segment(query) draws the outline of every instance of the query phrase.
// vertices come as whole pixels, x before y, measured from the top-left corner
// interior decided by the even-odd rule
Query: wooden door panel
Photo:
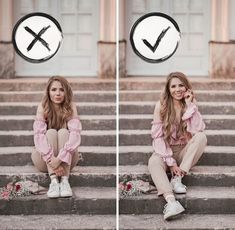
[[[15,15],[15,22],[21,17],[29,13],[36,12],[45,12],[55,17],[62,27],[64,37],[61,48],[55,56],[50,60],[44,63],[36,64],[29,63],[17,55],[15,63],[16,75],[23,76],[48,76],[58,74],[68,76],[75,76],[79,75],[88,76],[92,76],[96,75],[97,69],[97,46],[99,27],[98,29],[99,22],[98,18],[99,8],[99,0],[20,0],[14,1]]]
[[[172,71],[181,71],[193,75],[208,75],[209,64],[208,63],[208,52],[209,48],[208,45],[210,33],[210,0],[155,0],[131,0],[126,2],[126,23],[127,27],[126,31],[127,45],[127,73],[131,75],[140,75],[144,74],[151,75],[158,75],[167,74]],[[173,17],[179,25],[181,33],[181,39],[180,44],[175,54],[169,59],[163,63],[151,64],[145,62],[134,54],[134,53],[129,42],[129,31],[134,22],[141,16],[147,13],[155,11],[165,13]]]

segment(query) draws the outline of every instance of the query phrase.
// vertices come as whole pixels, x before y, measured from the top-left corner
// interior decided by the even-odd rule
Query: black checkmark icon
[[[142,39],[145,45],[154,53],[159,45],[160,42],[165,35],[166,33],[170,28],[170,26],[169,26],[165,29],[164,29],[158,37],[153,47],[146,39]]]

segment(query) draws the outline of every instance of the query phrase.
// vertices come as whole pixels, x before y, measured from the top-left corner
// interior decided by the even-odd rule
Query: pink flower
[[[132,185],[131,184],[127,184],[127,191],[129,191],[132,187]]]
[[[17,193],[21,188],[21,185],[19,184],[17,184],[15,188],[16,190]]]
[[[9,200],[9,195],[8,191],[5,191],[1,193],[2,198],[6,200]]]
[[[123,190],[125,187],[123,183],[119,183],[119,189]]]
[[[12,191],[14,187],[13,185],[14,184],[10,182],[10,183],[7,184],[6,187],[7,190]]]

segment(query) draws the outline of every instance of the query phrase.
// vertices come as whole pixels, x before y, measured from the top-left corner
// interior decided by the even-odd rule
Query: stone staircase
[[[209,79],[191,78],[192,84],[198,101],[199,109],[203,116],[206,126],[206,132],[208,140],[208,145],[198,165],[193,168],[190,174],[184,178],[184,182],[188,187],[188,191],[186,195],[177,195],[177,197],[186,209],[186,211],[178,220],[167,222],[163,220],[162,210],[165,203],[163,198],[158,198],[156,194],[144,195],[124,199],[119,202],[120,215],[119,220],[119,225],[120,229],[178,229],[235,229],[235,115],[235,81],[230,80],[215,80]],[[119,180],[121,181],[125,178],[136,178],[151,181],[151,178],[147,168],[148,160],[152,153],[151,138],[150,131],[154,108],[165,82],[165,78],[142,77],[138,78],[133,78],[121,79],[119,86],[120,90],[119,96],[120,100],[119,113],[120,126],[119,143]]]
[[[116,229],[116,193],[115,189],[116,183],[116,122],[115,114],[116,108],[116,100],[115,81],[109,80],[102,80],[91,78],[71,78],[70,80],[74,94],[74,100],[77,104],[80,117],[83,126],[82,137],[82,143],[80,149],[84,159],[73,171],[71,174],[70,180],[74,194],[72,198],[49,199],[44,195],[34,195],[7,201],[0,199],[0,229],[112,229]],[[47,79],[33,78],[27,79],[0,80],[0,187],[4,186],[16,176],[36,181],[43,186],[48,186],[49,182],[48,175],[38,172],[32,164],[30,157],[33,144],[33,135],[32,126],[38,103],[41,99],[42,95]]]

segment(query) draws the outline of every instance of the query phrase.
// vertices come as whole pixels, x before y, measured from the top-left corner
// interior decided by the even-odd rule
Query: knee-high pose
[[[160,100],[155,107],[154,116],[151,133],[153,140],[153,146],[154,152],[149,160],[148,167],[152,178],[158,191],[158,195],[163,195],[167,203],[165,206],[163,213],[166,220],[181,213],[185,210],[181,204],[177,201],[175,199],[174,193],[186,193],[186,186],[182,184],[181,180],[198,161],[203,153],[207,142],[207,138],[203,131],[206,128],[196,104],[196,100],[193,93],[191,85],[185,75],[179,72],[175,72],[168,75],[166,84]],[[171,181],[169,181],[166,171],[169,167],[172,175]]]
[[[56,76],[50,78],[47,84],[45,94],[42,101],[37,108],[36,118],[33,125],[35,149],[33,151],[32,156],[32,160],[35,165],[40,171],[49,173],[51,181],[47,195],[49,198],[66,197],[72,196],[72,191],[69,182],[69,177],[71,169],[76,165],[79,159],[79,154],[77,149],[81,141],[81,124],[79,120],[75,103],[72,102],[72,96],[73,96],[71,87],[66,79],[60,76]]]

